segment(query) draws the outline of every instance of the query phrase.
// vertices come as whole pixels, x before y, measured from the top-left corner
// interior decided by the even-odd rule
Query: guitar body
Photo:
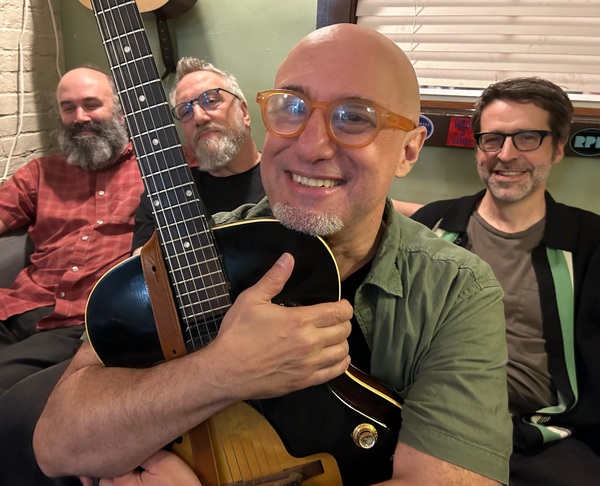
[[[283,470],[310,478],[302,484],[317,486],[339,484],[365,484],[389,478],[401,420],[401,405],[388,390],[352,366],[347,373],[326,384],[306,389],[281,397],[235,405],[212,417],[209,422],[212,445],[221,484],[244,484],[236,482],[277,476]],[[336,263],[324,241],[286,229],[275,220],[250,220],[213,228],[231,291],[232,301],[241,292],[258,281],[284,251],[291,253],[295,259],[294,271],[286,286],[274,300],[283,305],[306,305],[339,299],[339,282]],[[86,310],[86,327],[90,342],[101,361],[109,366],[146,367],[164,360],[139,255],[116,266],[99,281],[91,293]],[[376,429],[377,439],[374,446],[367,449],[358,447],[352,433],[364,423]],[[186,344],[190,352],[209,342],[199,343],[190,338]],[[177,451],[183,458],[190,452]]]

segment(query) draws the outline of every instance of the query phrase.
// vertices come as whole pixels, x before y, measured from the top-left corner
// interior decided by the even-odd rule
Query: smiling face
[[[237,156],[250,133],[250,118],[245,102],[240,102],[231,94],[221,91],[222,103],[214,110],[206,112],[198,104],[194,104],[194,118],[180,124],[189,148],[194,152],[201,170],[210,171],[226,165]],[[178,83],[175,94],[175,104],[189,101],[196,98],[202,93],[208,90],[221,87],[230,90],[230,88],[221,76],[216,73],[208,71],[197,71],[185,75]]]
[[[518,202],[534,195],[541,196],[545,190],[551,168],[564,157],[564,144],[559,144],[554,150],[552,136],[546,136],[538,149],[522,153],[516,149],[510,137],[506,139],[502,148],[497,152],[484,152],[477,148],[476,152],[477,168],[480,178],[488,188],[488,193],[497,200],[507,202]],[[523,103],[507,100],[495,100],[484,109],[481,116],[481,132],[490,132],[511,133],[524,130],[550,130],[548,112],[532,103]]]
[[[341,227],[355,234],[362,232],[376,233],[380,225],[387,193],[394,176],[404,176],[415,161],[424,137],[424,130],[418,128],[410,132],[394,129],[381,130],[372,143],[362,148],[343,148],[332,141],[328,135],[325,111],[317,108],[311,115],[303,132],[293,138],[284,138],[267,132],[262,156],[261,171],[264,186],[276,216],[285,224],[298,230],[323,236],[340,231]],[[402,52],[389,40],[373,31],[349,23],[317,31],[301,41],[285,60],[276,75],[275,88],[289,89],[302,93],[314,101],[332,102],[345,98],[355,98],[374,102],[417,123],[419,109],[418,88],[412,67]]]
[[[76,68],[66,73],[59,83],[56,94],[61,123],[58,132],[59,145],[68,162],[86,170],[101,170],[114,164],[119,158],[129,140],[128,134],[120,110],[115,109],[115,97],[108,78],[104,73],[88,68]]]
[[[62,123],[67,126],[76,123],[85,123],[90,121],[99,122],[104,122],[112,119],[114,111],[114,95],[106,75],[96,70],[85,68],[76,68],[66,73],[59,82],[56,93],[57,102]]]

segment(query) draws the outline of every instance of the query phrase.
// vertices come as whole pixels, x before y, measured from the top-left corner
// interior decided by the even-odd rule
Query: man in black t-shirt
[[[174,118],[180,122],[187,146],[185,150],[196,185],[207,212],[211,214],[221,211],[230,211],[247,202],[256,203],[265,196],[260,177],[260,155],[251,135],[250,118],[246,101],[235,77],[218,69],[208,62],[190,57],[184,57],[178,63],[176,73],[176,87],[171,94],[172,111]],[[143,192],[136,216],[136,224],[132,247],[136,252],[152,236],[155,226],[147,193]]]

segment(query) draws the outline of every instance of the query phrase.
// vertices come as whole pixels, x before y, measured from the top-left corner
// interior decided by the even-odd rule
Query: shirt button
[[[81,239],[85,241],[89,238],[88,237],[87,235],[83,235]]]
[[[103,220],[97,220],[97,224],[99,225],[103,224]]]
[[[73,272],[77,272],[79,270],[77,266],[73,266],[72,269]]]
[[[105,193],[105,191],[101,190],[97,192],[99,193],[98,194],[101,196],[103,196]]]
[[[63,298],[65,297],[65,293],[64,292],[60,292],[59,295],[59,297]]]

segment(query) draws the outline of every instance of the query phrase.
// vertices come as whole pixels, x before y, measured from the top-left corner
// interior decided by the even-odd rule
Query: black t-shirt
[[[352,329],[351,333],[348,339],[352,364],[354,366],[365,373],[370,373],[370,363],[371,353],[363,333],[354,315],[351,319]],[[366,277],[371,268],[372,260],[352,274],[345,280],[341,283],[341,296],[350,302],[354,307],[354,298],[356,291]]]
[[[260,176],[260,164],[257,164],[248,171],[226,177],[214,177],[207,172],[201,171],[196,167],[191,167],[190,169],[202,200],[209,214],[213,214],[222,211],[231,211],[245,203],[255,203],[261,200],[265,195]],[[132,250],[143,246],[151,237],[155,228],[155,224],[146,190],[140,197],[140,204],[136,212],[135,221],[135,226],[132,244]]]

